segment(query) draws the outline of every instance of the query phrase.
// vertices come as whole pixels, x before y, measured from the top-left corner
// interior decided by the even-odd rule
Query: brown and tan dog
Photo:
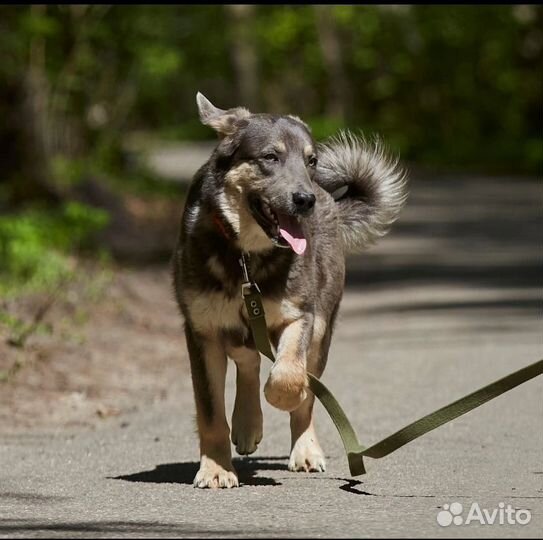
[[[264,388],[265,399],[277,408],[290,412],[291,442],[290,471],[325,471],[325,459],[314,429],[312,414],[314,399],[307,391],[307,371],[319,377],[325,369],[334,323],[343,291],[346,253],[364,248],[388,231],[405,201],[405,175],[395,162],[386,157],[379,143],[370,144],[346,133],[324,145],[316,144],[307,125],[297,117],[254,114],[243,108],[221,110],[212,105],[202,94],[196,95],[201,121],[217,131],[221,139],[212,155],[195,176],[188,195],[173,260],[176,297],[184,318],[196,404],[201,464],[194,481],[195,487],[234,487],[239,484],[231,459],[230,438],[240,455],[253,454],[263,435],[259,374],[260,358],[251,336],[241,295],[242,272],[239,262],[242,252],[248,255],[250,274],[262,291],[270,338],[278,354]],[[227,356],[237,365],[237,386],[231,433],[226,417],[224,395]]]

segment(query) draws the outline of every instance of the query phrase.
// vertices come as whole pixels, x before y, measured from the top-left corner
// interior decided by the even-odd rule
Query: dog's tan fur
[[[188,289],[184,293],[188,305],[190,305],[191,319],[195,328],[206,335],[216,335],[221,328],[239,328],[248,317],[246,307],[240,294],[238,298],[227,298],[220,292],[208,292],[204,293]],[[296,305],[296,299],[283,298],[280,301],[264,297],[263,302],[268,327],[272,333],[278,330],[282,330],[302,317],[303,313],[302,309]],[[223,271],[217,263],[210,263],[218,276],[222,275]],[[318,320],[318,332],[322,333],[323,318]]]
[[[273,245],[269,238],[255,220],[245,203],[248,186],[253,187],[259,182],[260,178],[255,170],[254,166],[247,163],[244,163],[232,169],[225,175],[224,194],[224,199],[220,199],[220,207],[225,217],[237,235],[240,248],[246,252],[255,252],[269,250]]]

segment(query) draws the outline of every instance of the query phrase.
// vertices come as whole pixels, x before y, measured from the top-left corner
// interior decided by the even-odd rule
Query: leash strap
[[[355,477],[366,473],[363,458],[365,456],[376,459],[384,457],[421,436],[459,417],[527,381],[543,373],[543,359],[502,378],[468,395],[417,420],[368,448],[361,445],[354,429],[342,408],[329,389],[315,376],[308,374],[309,388],[320,401],[327,411],[335,425],[342,440],[348,460],[350,474]],[[275,358],[270,344],[261,294],[256,284],[249,279],[245,260],[239,261],[243,267],[246,281],[242,286],[242,295],[246,306],[251,330],[256,347],[260,352],[274,362]]]

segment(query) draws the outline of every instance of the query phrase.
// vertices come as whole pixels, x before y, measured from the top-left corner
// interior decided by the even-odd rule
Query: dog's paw
[[[193,482],[194,487],[201,488],[228,488],[239,487],[237,475],[232,465],[227,468],[224,468],[212,459],[206,456],[202,456],[200,468]]]
[[[306,372],[303,367],[284,363],[278,363],[272,369],[264,389],[264,393],[267,400],[271,405],[281,410],[288,411],[292,411],[298,408],[307,396],[306,389],[308,385]]]
[[[289,460],[288,469],[294,472],[302,471],[305,472],[325,472],[326,466],[324,454],[315,436],[314,432],[308,431],[300,436],[296,442],[291,452]]]
[[[235,407],[232,419],[231,441],[236,446],[236,452],[240,455],[248,455],[254,453],[263,436],[263,419],[259,404],[258,408],[240,407]]]

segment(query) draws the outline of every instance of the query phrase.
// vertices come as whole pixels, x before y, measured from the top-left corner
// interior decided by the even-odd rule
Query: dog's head
[[[252,114],[246,109],[241,107],[225,110],[216,107],[199,92],[197,102],[201,121],[217,131],[221,140],[215,154],[217,167],[223,172],[217,196],[219,209],[237,235],[240,246],[245,251],[258,251],[268,249],[274,245],[292,249],[299,254],[303,254],[307,244],[303,221],[313,212],[316,200],[313,181],[317,164],[316,145],[306,124],[294,116],[274,116],[266,114]]]

